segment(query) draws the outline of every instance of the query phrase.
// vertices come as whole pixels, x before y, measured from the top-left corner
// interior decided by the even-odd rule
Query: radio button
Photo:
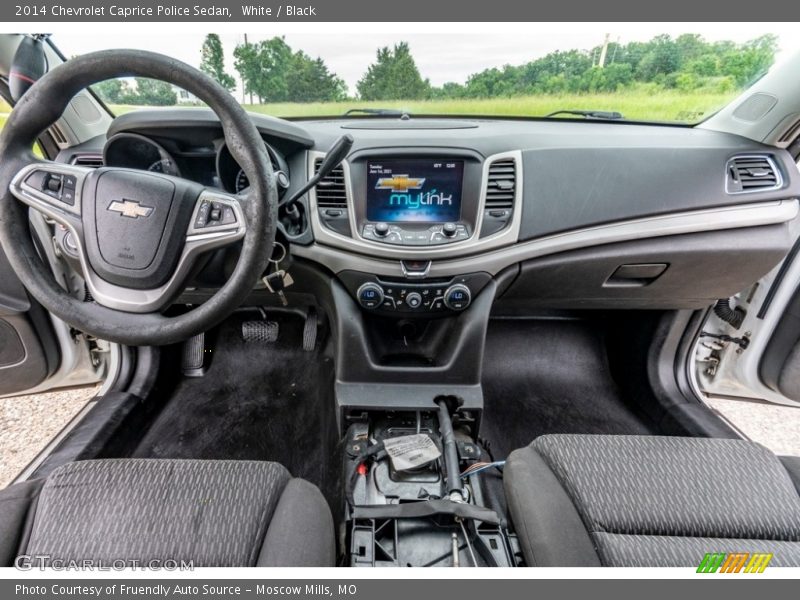
[[[379,222],[374,225],[374,230],[375,234],[381,237],[385,236],[389,233],[390,229],[388,224],[384,222]]]
[[[442,232],[445,236],[450,237],[455,236],[458,231],[458,228],[455,223],[447,222],[442,227]]]

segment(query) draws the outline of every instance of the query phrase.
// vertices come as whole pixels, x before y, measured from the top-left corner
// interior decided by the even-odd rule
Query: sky
[[[741,42],[769,33],[777,34],[783,55],[800,51],[800,39],[793,24],[747,23],[604,23],[424,24],[349,24],[327,23],[321,28],[266,24],[246,33],[251,43],[277,35],[284,35],[287,43],[295,50],[301,49],[311,56],[323,58],[330,69],[344,79],[351,93],[375,56],[377,48],[405,41],[409,43],[421,74],[437,86],[450,81],[464,83],[469,75],[487,68],[511,64],[522,64],[556,50],[587,49],[600,45],[607,33],[614,42],[646,41],[659,34],[701,33],[710,42],[725,39]],[[176,32],[174,23],[169,30],[148,24],[147,30],[136,24],[118,24],[99,31],[75,33],[71,30],[54,32],[53,40],[66,56],[70,56],[95,50],[121,47],[146,49],[168,54],[195,66],[200,63],[200,49],[206,34],[211,31],[219,33],[225,50],[228,71],[239,79],[233,67],[233,48],[245,40],[241,26],[196,24]]]

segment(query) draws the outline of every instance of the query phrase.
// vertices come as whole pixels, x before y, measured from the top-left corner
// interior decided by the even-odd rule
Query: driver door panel
[[[39,385],[56,370],[58,363],[58,351],[55,341],[55,336],[46,315],[41,307],[30,299],[20,282],[9,266],[5,253],[0,247],[0,396],[22,393]]]

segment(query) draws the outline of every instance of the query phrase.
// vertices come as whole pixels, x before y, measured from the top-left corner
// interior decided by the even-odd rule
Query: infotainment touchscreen
[[[460,219],[464,161],[458,160],[412,158],[412,159],[368,160],[367,219],[374,222],[411,222],[434,223],[455,222]]]

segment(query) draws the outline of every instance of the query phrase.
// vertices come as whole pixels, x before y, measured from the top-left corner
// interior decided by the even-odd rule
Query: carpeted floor
[[[489,327],[483,368],[484,412],[480,435],[495,460],[502,460],[514,449],[527,445],[537,436],[547,433],[657,434],[657,430],[626,404],[610,374],[601,327],[586,321],[568,320],[492,320]]]
[[[168,457],[272,460],[284,464],[296,476],[305,478],[319,486],[334,507],[338,501],[339,465],[333,391],[333,363],[318,345],[314,353],[301,350],[302,321],[288,317],[280,320],[280,339],[272,344],[247,344],[240,337],[241,320],[255,317],[251,314],[228,320],[217,333],[216,353],[204,378],[181,378],[173,389],[160,392],[170,399],[151,422],[133,454],[138,457]],[[489,327],[483,373],[485,405],[480,438],[495,460],[504,459],[513,449],[528,445],[537,435],[562,432],[585,433],[649,434],[658,432],[626,404],[610,374],[601,327],[585,321],[553,320],[493,320]]]
[[[287,467],[294,476],[304,478],[318,485],[331,501],[335,501],[339,475],[333,389],[333,362],[322,352],[321,345],[326,340],[318,339],[315,352],[302,351],[302,321],[295,317],[281,317],[279,339],[274,343],[245,343],[240,336],[242,320],[258,318],[255,312],[232,317],[220,327],[210,367],[203,378],[181,378],[174,389],[163,391],[170,399],[153,421],[133,454],[137,457],[215,459],[243,459],[277,461]]]

